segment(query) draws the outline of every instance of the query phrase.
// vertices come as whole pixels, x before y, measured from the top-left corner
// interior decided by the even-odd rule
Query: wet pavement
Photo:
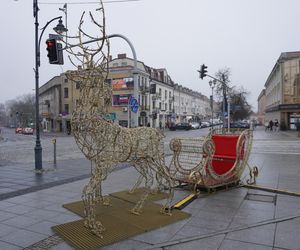
[[[208,196],[198,198],[182,210],[191,214],[191,218],[131,238],[103,248],[104,249],[216,249],[220,250],[233,249],[300,250],[300,197],[244,188],[237,188],[226,191],[222,191]],[[62,207],[62,204],[80,200],[83,187],[87,182],[90,174],[91,166],[89,162],[79,156],[68,159],[60,158],[55,169],[51,161],[44,163],[45,173],[36,175],[31,162],[10,164],[3,163],[0,167],[0,249],[74,249],[55,235],[50,227],[80,218]],[[273,132],[266,132],[261,128],[257,128],[254,132],[253,149],[249,161],[251,166],[256,165],[259,169],[258,185],[300,193],[300,139],[294,131]],[[111,173],[103,185],[104,195],[132,187],[137,175],[134,169],[125,166],[117,169]],[[175,193],[176,201],[190,193],[181,189],[176,189]],[[248,176],[246,170],[242,179],[244,183]]]

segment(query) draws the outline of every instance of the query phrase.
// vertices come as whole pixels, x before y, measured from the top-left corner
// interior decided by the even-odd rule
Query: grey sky
[[[208,67],[208,74],[213,75],[220,69],[227,67],[231,69],[231,79],[233,85],[242,86],[250,92],[249,102],[256,108],[257,104],[256,100],[270,72],[281,52],[300,50],[300,33],[298,29],[300,18],[299,12],[300,6],[300,0],[168,0],[143,0],[136,2],[105,4],[108,34],[118,33],[124,35],[130,39],[136,50],[138,59],[142,61],[147,65],[156,68],[166,68],[173,81],[209,96],[211,92],[208,82],[209,78],[200,79],[197,71],[204,62]],[[1,4],[1,36],[0,99],[1,103],[27,93],[34,93],[34,22],[32,7],[32,0],[3,0]],[[70,4],[76,2],[93,2],[81,0],[40,0],[39,22],[41,29],[47,21],[58,15],[65,15],[57,9],[62,7],[64,2],[68,2],[68,27],[71,32],[76,30],[80,16],[83,10],[95,10],[97,5],[90,4],[86,5]],[[62,66],[48,64],[45,42],[48,34],[56,24],[54,21],[53,26],[49,26],[42,39],[41,50],[40,85],[45,83],[54,76],[73,67],[68,63]],[[124,52],[131,57],[131,53],[127,44],[122,39],[114,38],[111,42],[111,51],[113,56]],[[46,2],[51,3],[59,2],[62,4],[41,4]]]

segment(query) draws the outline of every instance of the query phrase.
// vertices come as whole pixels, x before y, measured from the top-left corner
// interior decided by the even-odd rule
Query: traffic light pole
[[[40,44],[42,36],[47,26],[52,22],[57,19],[61,18],[61,16],[59,17],[54,18],[48,22],[47,23],[43,28],[40,37],[39,36],[39,30],[38,13],[39,9],[38,6],[38,2],[37,0],[33,0],[33,15],[35,19],[35,70],[34,68],[35,74],[35,120],[36,138],[36,142],[34,150],[35,154],[35,169],[38,173],[42,171],[42,148],[40,138],[40,134],[39,113],[39,78],[40,56]]]
[[[40,56],[39,42],[38,33],[38,29],[39,25],[38,20],[38,12],[39,10],[38,5],[38,1],[34,0],[33,5],[33,12],[35,19],[35,115],[36,125],[35,123],[36,131],[36,142],[34,150],[35,154],[35,170],[37,171],[41,171],[42,169],[42,148],[40,140],[40,136],[39,115],[39,76]]]
[[[201,70],[197,71],[201,74],[200,75],[202,74],[202,77],[200,76],[201,79],[203,79],[203,77],[207,76],[214,80],[215,81],[217,81],[221,83],[222,84],[223,94],[222,117],[223,123],[223,127],[225,123],[225,99],[226,89],[226,85],[225,81],[223,81],[214,77],[210,75],[205,72],[205,75],[203,75],[203,70],[206,70],[203,68],[203,64],[205,66],[203,63]],[[230,126],[230,122],[228,122],[228,129]]]

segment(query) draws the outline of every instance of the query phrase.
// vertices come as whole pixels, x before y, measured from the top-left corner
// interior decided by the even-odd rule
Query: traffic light
[[[202,79],[206,76],[207,76],[207,69],[206,71],[207,67],[204,63],[202,66],[201,64],[201,70],[199,71],[200,75],[201,80]]]
[[[62,65],[63,63],[63,55],[62,44],[57,42],[57,40],[53,38],[49,39],[47,39],[46,42],[48,54],[47,55],[49,59],[49,63],[52,64],[58,64]]]
[[[52,64],[57,64],[58,60],[58,50],[57,43],[56,39],[48,39],[46,42],[48,54],[47,55],[49,59],[49,63]]]

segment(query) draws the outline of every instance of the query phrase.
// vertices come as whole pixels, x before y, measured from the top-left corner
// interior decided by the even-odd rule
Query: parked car
[[[210,125],[210,123],[205,121],[204,121],[202,122],[201,123],[201,128],[209,127]]]
[[[193,130],[194,129],[199,129],[200,128],[200,124],[197,122],[191,122],[190,124]]]
[[[22,127],[18,127],[15,129],[15,133],[18,134],[22,134],[23,128]]]
[[[250,124],[246,122],[231,122],[230,124],[230,128],[235,128],[248,129],[250,128]],[[228,127],[226,122],[224,126],[226,128]]]
[[[23,127],[22,134],[28,134],[33,135],[33,129],[29,127],[25,127],[24,129]]]
[[[177,123],[177,124],[170,127],[169,129],[174,131],[175,130],[188,130],[192,129],[192,127],[190,123],[182,122],[184,123]]]

